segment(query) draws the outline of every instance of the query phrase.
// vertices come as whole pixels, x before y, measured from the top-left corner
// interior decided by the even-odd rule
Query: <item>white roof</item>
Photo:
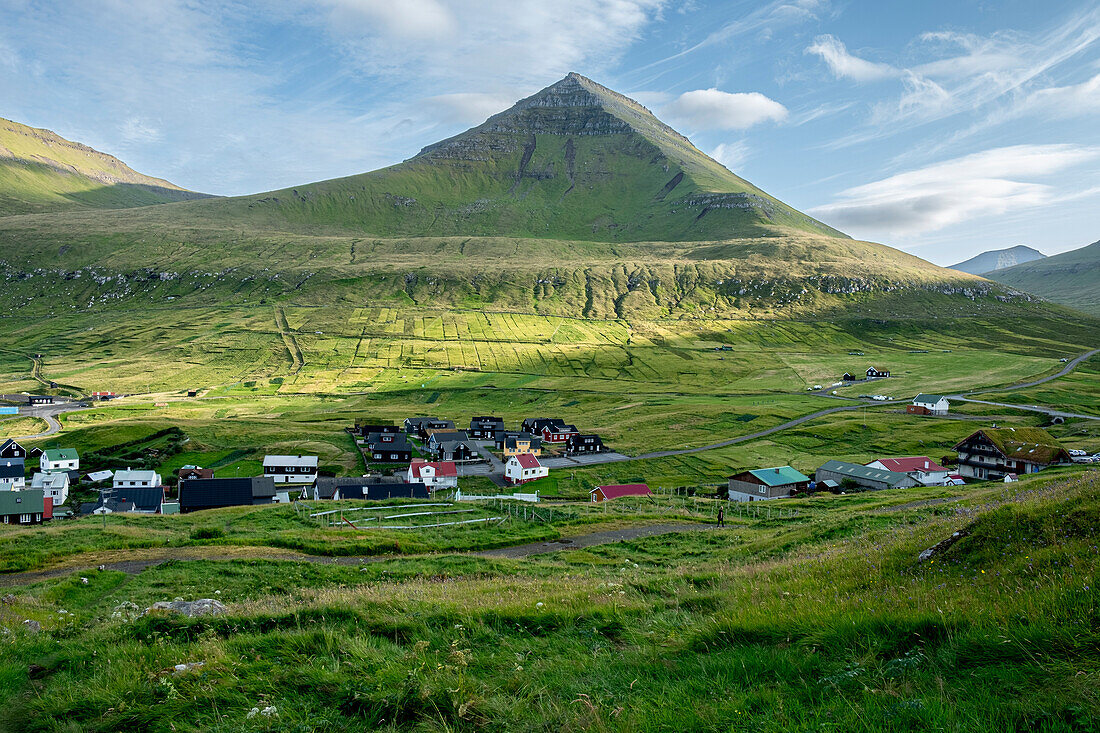
[[[277,466],[316,467],[318,464],[318,456],[290,455],[266,455],[263,462],[264,466],[272,465]]]
[[[32,489],[52,489],[59,490],[68,487],[69,483],[69,478],[67,473],[48,473],[36,472],[32,477]]]
[[[103,470],[99,471],[91,472],[87,474],[88,478],[95,482],[101,481],[109,479],[113,476],[113,472],[109,470]]]
[[[158,486],[161,482],[161,477],[154,470],[133,470],[128,469],[115,471],[114,480],[117,482],[123,481],[148,482]]]

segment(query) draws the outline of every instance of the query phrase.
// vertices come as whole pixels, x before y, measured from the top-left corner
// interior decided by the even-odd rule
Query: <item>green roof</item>
[[[33,514],[38,514],[44,512],[44,492],[40,490],[23,490],[19,491],[0,491],[0,515]]]
[[[810,478],[789,466],[782,466],[769,468],[750,470],[749,473],[770,487],[796,483],[809,482]]]
[[[1058,441],[1044,429],[1036,427],[983,429],[977,432],[986,436],[1006,458],[1023,460],[1036,463],[1044,464],[1071,460],[1068,452]]]
[[[42,457],[51,462],[55,462],[65,460],[79,460],[78,452],[74,449],[49,449],[43,451]]]
[[[881,469],[872,468],[858,464],[835,460],[831,460],[820,466],[818,471],[828,471],[848,477],[884,483],[892,488],[898,484],[911,478],[905,473],[897,472]]]

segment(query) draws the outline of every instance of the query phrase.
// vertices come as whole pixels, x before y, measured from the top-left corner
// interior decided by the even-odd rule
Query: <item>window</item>
[[[20,523],[26,524],[32,521],[32,514],[21,514],[20,517]]]
[[[766,494],[768,489],[764,486],[759,486],[758,490],[760,494]]]

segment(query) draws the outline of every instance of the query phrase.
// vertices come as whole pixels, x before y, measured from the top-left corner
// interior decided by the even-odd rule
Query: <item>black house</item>
[[[393,434],[401,432],[401,428],[395,425],[377,424],[370,424],[356,420],[354,432],[366,437],[373,433],[382,433]]]
[[[0,459],[19,458],[27,458],[27,451],[19,444],[13,440],[7,438],[0,446]]]
[[[521,430],[532,435],[542,436],[544,427],[548,426],[553,427],[565,427],[565,421],[559,418],[527,418],[522,422]]]
[[[850,373],[846,372],[842,377],[842,381],[857,381],[857,378]]]
[[[395,480],[385,480],[377,476],[372,477],[319,477],[314,490],[314,499],[327,499],[342,500],[348,499],[367,500],[382,500],[396,498],[409,498],[428,499],[430,495],[424,482],[406,483]]]
[[[487,416],[475,417],[471,419],[468,434],[470,438],[477,440],[489,440],[493,439],[497,431],[504,429],[504,423],[503,418]]]
[[[407,436],[402,433],[391,433],[378,432],[367,435],[367,447],[372,460],[386,462],[410,462],[412,455],[412,449]]]
[[[567,439],[566,446],[566,450],[568,454],[585,453],[597,453],[607,450],[598,434],[576,434],[571,436]]]
[[[276,491],[274,479],[270,477],[247,477],[243,478],[218,478],[181,480],[179,484],[179,495],[180,511],[185,512],[232,506],[242,506],[269,504],[273,503]]]
[[[54,404],[54,397],[46,395],[33,395],[29,397],[29,404],[33,405]]]

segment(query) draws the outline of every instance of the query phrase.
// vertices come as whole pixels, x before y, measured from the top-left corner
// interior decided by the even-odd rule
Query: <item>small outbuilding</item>
[[[590,498],[591,502],[601,502],[629,496],[649,496],[653,493],[646,484],[642,483],[630,484],[598,486],[590,491]]]
[[[780,466],[746,471],[728,477],[728,496],[731,501],[744,502],[784,498],[806,491],[811,479],[790,466]]]

